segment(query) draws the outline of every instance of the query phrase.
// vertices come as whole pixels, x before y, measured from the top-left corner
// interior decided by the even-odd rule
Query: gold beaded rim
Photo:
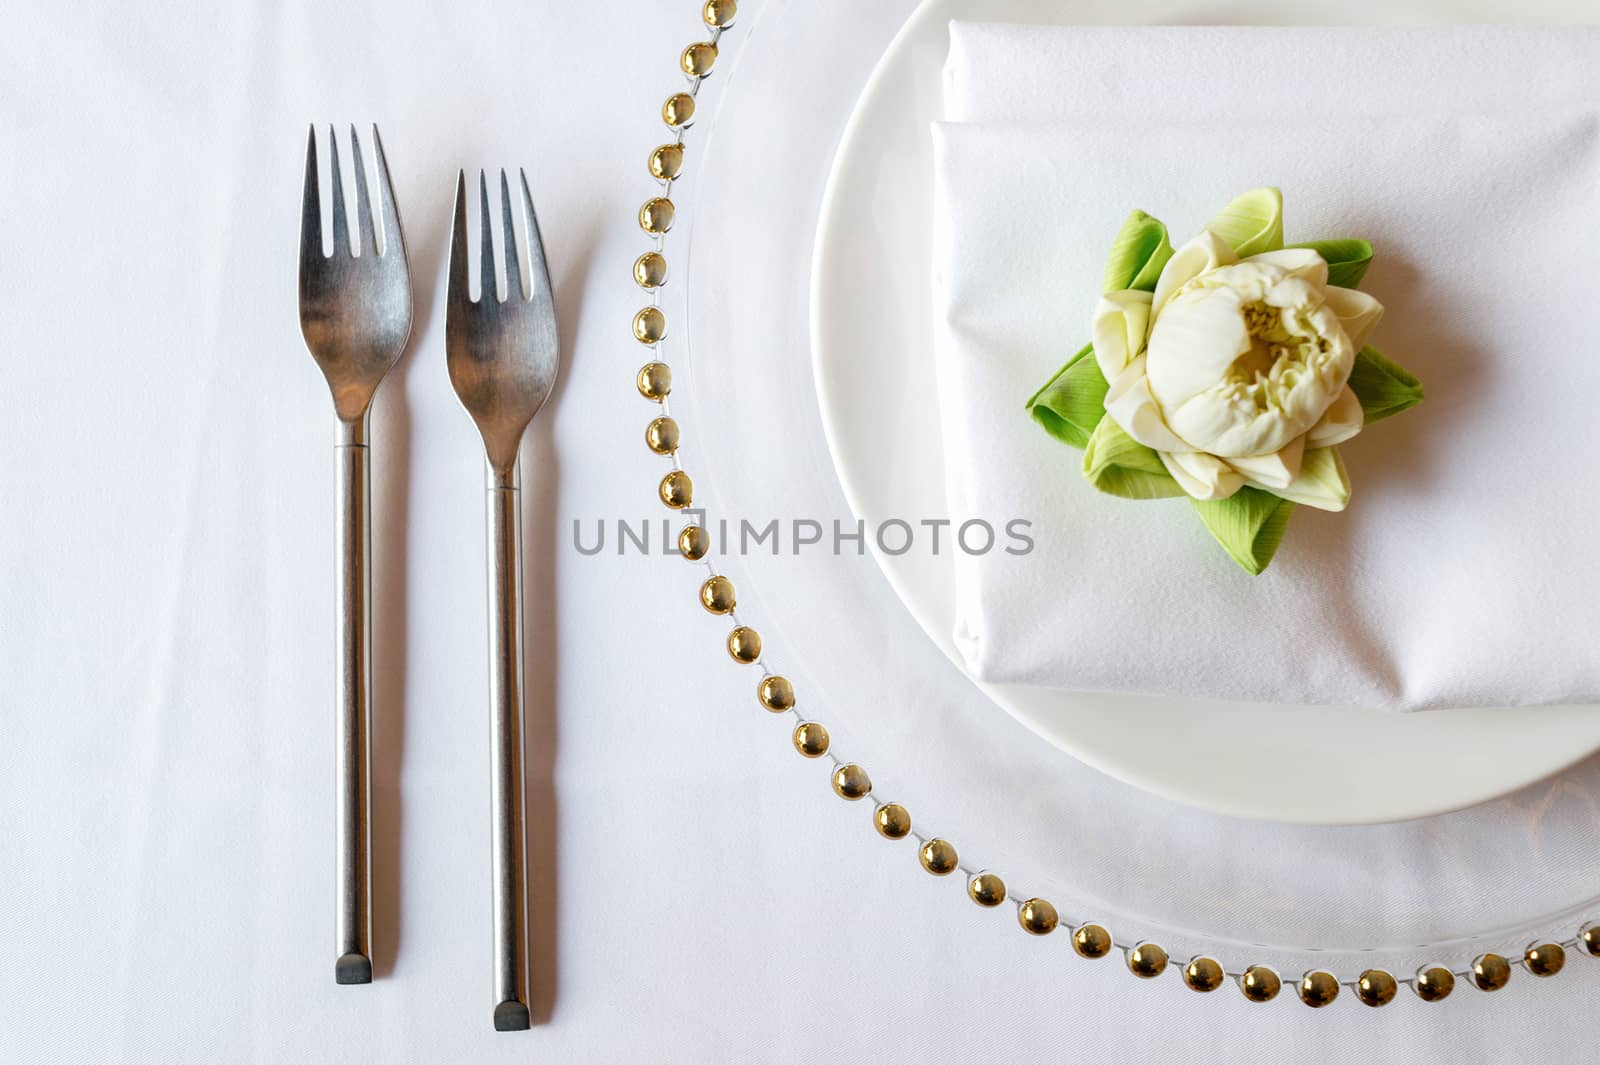
[[[736,598],[734,586],[728,578],[720,575],[709,577],[701,586],[701,602],[705,609],[712,614],[723,615],[732,613],[736,606]]]
[[[830,745],[830,737],[826,728],[818,722],[802,722],[796,726],[792,735],[792,742],[800,754],[809,758],[818,758],[826,754]]]
[[[1197,956],[1189,961],[1182,972],[1185,985],[1196,992],[1207,993],[1217,990],[1225,980],[1226,974],[1219,962],[1207,956]]]
[[[785,678],[774,674],[764,677],[758,686],[758,698],[764,708],[773,713],[781,713],[792,709],[796,704],[796,697],[792,683]]]
[[[968,895],[975,903],[986,908],[998,906],[1006,900],[1007,890],[1004,880],[995,874],[986,871],[971,875],[967,885]]]
[[[1283,978],[1271,966],[1252,964],[1233,971],[1206,954],[1174,968],[1164,947],[1146,940],[1123,942],[1097,922],[1065,923],[1052,901],[1038,897],[1014,898],[998,873],[964,864],[953,842],[916,832],[906,806],[876,799],[867,770],[834,754],[826,726],[801,714],[792,682],[766,669],[759,633],[738,620],[732,586],[708,557],[711,540],[703,527],[690,523],[680,531],[677,542],[681,557],[707,567],[700,597],[705,608],[734,622],[725,642],[731,659],[761,669],[757,701],[771,713],[791,715],[795,720],[790,743],[806,759],[825,759],[831,763],[830,781],[836,794],[850,801],[870,800],[873,825],[886,840],[915,839],[920,867],[939,878],[960,870],[968,897],[982,908],[995,908],[1010,900],[1023,931],[1042,937],[1067,924],[1073,953],[1091,961],[1120,950],[1126,970],[1139,979],[1153,979],[1172,969],[1185,986],[1200,993],[1215,991],[1231,978],[1252,1003],[1279,998]],[[661,292],[670,278],[664,243],[678,216],[671,189],[686,165],[685,133],[693,126],[700,89],[721,55],[721,38],[737,17],[737,0],[703,0],[699,14],[710,35],[683,48],[677,63],[687,85],[667,96],[660,115],[673,138],[651,150],[646,169],[660,189],[640,206],[636,223],[654,242],[633,264],[633,281],[652,301],[634,316],[633,335],[655,355],[667,337],[666,317],[660,306]],[[1530,943],[1516,963],[1493,951],[1480,954],[1465,968],[1428,964],[1400,979],[1383,969],[1369,969],[1345,981],[1326,970],[1309,970],[1295,983],[1296,997],[1308,1007],[1321,1008],[1338,1000],[1342,987],[1351,989],[1360,1003],[1375,1008],[1390,1004],[1404,985],[1422,1002],[1443,1001],[1462,980],[1487,993],[1505,987],[1517,965],[1534,976],[1548,978],[1563,971],[1569,952],[1600,959],[1600,921],[1592,921],[1566,939]],[[661,409],[645,430],[648,449],[669,459],[672,467],[658,485],[658,498],[670,509],[683,510],[693,506],[693,485],[679,458],[681,430],[668,409],[673,377],[668,364],[654,357],[635,374],[636,391]]]
[[[1126,961],[1127,967],[1134,975],[1143,979],[1150,979],[1160,975],[1168,968],[1169,956],[1165,949],[1154,943],[1142,942],[1134,946],[1127,952]]]
[[[912,829],[912,823],[909,811],[901,804],[892,802],[879,806],[874,812],[874,824],[880,835],[889,840],[900,840],[909,835]]]
[[[954,845],[940,838],[933,838],[923,845],[919,852],[919,860],[924,869],[935,876],[947,876],[959,867],[959,855]]]
[[[1312,970],[1303,975],[1297,986],[1297,993],[1304,1004],[1312,1008],[1321,1008],[1330,1004],[1338,997],[1341,985],[1335,976],[1324,970]]]
[[[1239,981],[1240,988],[1247,1000],[1257,1003],[1264,1003],[1276,998],[1282,987],[1281,979],[1272,968],[1262,965],[1252,965],[1245,970]]]
[[[1053,932],[1059,926],[1059,915],[1054,905],[1047,900],[1040,898],[1030,898],[1020,904],[1018,911],[1018,921],[1023,930],[1031,935],[1040,936]]]
[[[1450,969],[1440,966],[1425,966],[1418,970],[1413,980],[1413,988],[1418,996],[1426,1002],[1440,1001],[1452,993],[1456,984],[1456,976]]]
[[[1085,923],[1074,930],[1072,944],[1074,951],[1081,957],[1088,959],[1099,959],[1110,953],[1114,945],[1111,935],[1103,926],[1093,923]]]
[[[1380,1007],[1386,1005],[1393,1000],[1397,992],[1398,984],[1394,977],[1386,971],[1379,969],[1369,969],[1359,976],[1356,985],[1356,994],[1361,1003],[1370,1007]]]

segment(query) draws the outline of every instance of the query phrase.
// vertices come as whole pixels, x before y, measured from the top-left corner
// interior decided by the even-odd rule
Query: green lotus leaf
[[[1315,251],[1327,262],[1329,269],[1328,284],[1344,288],[1357,288],[1373,260],[1374,252],[1370,242],[1357,239],[1331,239],[1299,243],[1287,246],[1293,248],[1309,249]]]
[[[1366,346],[1358,352],[1347,384],[1360,400],[1365,420],[1369,424],[1402,412],[1420,403],[1424,397],[1422,382],[1371,346]]]
[[[1230,246],[1241,259],[1264,252],[1278,250],[1283,247],[1282,194],[1276,187],[1264,187],[1243,194],[1230,203],[1207,225],[1208,229]]]
[[[1192,505],[1210,533],[1238,565],[1252,575],[1258,575],[1267,568],[1281,543],[1295,504],[1261,489],[1246,486],[1227,499],[1208,501],[1191,500]]]
[[[1083,475],[1095,487],[1101,491],[1124,498],[1139,500],[1175,497],[1184,494],[1177,482],[1166,470],[1156,452],[1132,439],[1113,419],[1107,417],[1100,420],[1090,437],[1084,450]]]
[[[1027,403],[1027,411],[1051,436],[1079,450],[1086,448],[1094,430],[1104,415],[1104,400],[1108,385],[1094,358],[1092,345],[1086,345],[1069,360]]]
[[[1105,272],[1103,292],[1112,292],[1133,289],[1153,292],[1162,269],[1174,253],[1165,224],[1141,211],[1135,209],[1126,221],[1114,241]]]

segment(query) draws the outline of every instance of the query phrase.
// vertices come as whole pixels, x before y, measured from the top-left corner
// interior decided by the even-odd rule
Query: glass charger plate
[[[914,622],[874,562],[854,541],[796,548],[796,521],[813,521],[831,541],[835,522],[848,535],[857,523],[834,473],[812,384],[806,318],[810,249],[832,144],[888,35],[851,35],[849,20],[795,4],[776,4],[745,16],[736,64],[723,69],[714,130],[700,127],[698,165],[677,195],[685,215],[673,239],[687,254],[666,306],[675,325],[676,400],[685,417],[686,463],[699,471],[695,503],[706,508],[719,565],[738,586],[740,611],[763,628],[772,666],[794,679],[810,714],[826,717],[838,748],[871,765],[877,793],[908,804],[929,827],[960,844],[964,860],[1006,871],[1015,891],[1053,897],[1068,920],[1100,919],[1126,940],[1157,938],[1178,958],[1209,950],[1232,969],[1245,961],[1272,964],[1288,977],[1310,967],[1331,967],[1342,977],[1373,964],[1403,975],[1431,960],[1459,968],[1481,948],[1517,954],[1534,937],[1566,938],[1597,909],[1595,833],[1600,826],[1600,760],[1485,806],[1424,821],[1357,829],[1265,824],[1207,814],[1119,784],[1039,741],[975,689]],[[741,522],[762,531],[777,520],[777,537],[739,551]],[[1262,784],[1254,792],[1265,806],[1291,793]],[[923,285],[922,264],[911,264],[900,283]]]

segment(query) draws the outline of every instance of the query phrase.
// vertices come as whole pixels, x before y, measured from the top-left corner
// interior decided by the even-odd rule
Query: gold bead
[[[665,257],[656,251],[650,251],[640,256],[636,261],[633,268],[634,279],[639,286],[648,289],[659,287],[665,283],[667,278],[667,263]]]
[[[1022,904],[1018,912],[1019,925],[1031,935],[1047,935],[1058,926],[1059,920],[1056,908],[1049,901],[1039,898],[1031,898]]]
[[[1472,965],[1473,982],[1482,991],[1495,991],[1504,987],[1509,981],[1511,974],[1510,964],[1504,957],[1493,953],[1485,953],[1476,958]]]
[[[980,906],[993,907],[1002,903],[1006,897],[1006,887],[1002,878],[995,874],[987,872],[982,872],[970,878],[967,886],[969,897]]]
[[[925,843],[919,853],[919,859],[922,866],[927,872],[937,876],[947,875],[957,869],[959,861],[958,853],[954,845],[940,838],[934,838]]]
[[[1256,965],[1248,968],[1242,976],[1240,984],[1242,992],[1249,1001],[1259,1003],[1270,1001],[1277,996],[1281,988],[1281,980],[1273,970],[1265,966]]]
[[[714,614],[723,615],[730,613],[736,608],[736,600],[734,586],[728,578],[720,575],[709,577],[703,584],[700,591],[700,599],[706,610]]]
[[[678,93],[669,97],[665,102],[662,109],[662,118],[668,126],[676,128],[687,127],[692,122],[695,111],[695,98],[687,93]]]
[[[692,481],[686,472],[678,469],[668,473],[660,482],[658,493],[663,503],[672,509],[682,509],[692,505],[693,491]]]
[[[1397,982],[1391,974],[1381,969],[1368,969],[1359,976],[1355,990],[1359,1001],[1370,1007],[1380,1007],[1388,1004],[1394,999],[1397,991]]]
[[[669,181],[674,179],[681,173],[684,156],[683,144],[670,143],[659,146],[652,151],[648,160],[648,169],[652,176],[660,180]]]
[[[1297,990],[1301,1001],[1306,1005],[1313,1008],[1319,1008],[1329,1005],[1339,996],[1340,984],[1334,975],[1324,970],[1313,970],[1304,974],[1299,982]]]
[[[659,402],[670,394],[672,386],[672,377],[670,367],[661,362],[651,362],[642,367],[637,376],[636,383],[639,392],[646,398]]]
[[[872,785],[868,774],[859,764],[847,763],[838,767],[832,775],[832,787],[840,797],[853,801],[861,799],[870,793]]]
[[[1450,995],[1455,985],[1455,976],[1449,969],[1439,966],[1420,968],[1414,977],[1414,989],[1419,998],[1427,1002],[1439,1001]]]
[[[1164,972],[1169,962],[1169,957],[1166,951],[1157,944],[1145,942],[1137,945],[1128,952],[1127,959],[1128,968],[1134,975],[1144,979],[1154,978]]]
[[[826,754],[829,744],[829,735],[825,727],[817,722],[803,722],[795,728],[792,739],[796,750],[805,757],[816,758]]]
[[[1098,959],[1109,953],[1113,945],[1111,934],[1101,925],[1086,922],[1073,932],[1072,942],[1073,948],[1079,956],[1090,959]]]
[[[718,54],[717,46],[709,42],[697,42],[685,48],[680,58],[680,67],[685,74],[699,78],[707,76],[712,70]]]
[[[1225,975],[1221,965],[1213,959],[1205,956],[1197,956],[1189,961],[1185,967],[1183,976],[1185,984],[1191,989],[1198,992],[1212,992],[1222,985]]]
[[[1541,977],[1553,976],[1561,971],[1565,964],[1566,956],[1564,948],[1559,943],[1548,942],[1530,946],[1525,953],[1524,960],[1526,966],[1533,975]]]
[[[709,26],[716,28],[726,28],[732,24],[737,12],[737,5],[736,0],[706,0],[702,13],[704,22]]]
[[[647,445],[652,452],[664,455],[671,454],[677,450],[680,440],[679,426],[672,418],[664,416],[652,420],[647,426],[645,437]]]
[[[637,313],[632,322],[633,333],[637,340],[648,345],[656,344],[665,337],[666,329],[666,321],[664,313],[657,307],[645,307]]]
[[[880,835],[887,839],[894,840],[902,839],[910,833],[912,825],[911,817],[908,810],[903,805],[896,803],[889,803],[877,808],[874,812],[874,824]]]
[[[1600,925],[1592,925],[1584,928],[1580,933],[1579,939],[1589,954],[1600,957]]]
[[[675,207],[670,199],[663,197],[655,197],[645,202],[641,207],[639,213],[639,224],[644,231],[653,235],[663,235],[671,229],[675,216]]]
[[[739,663],[748,664],[755,662],[760,658],[762,647],[761,638],[755,629],[744,626],[733,628],[727,639],[727,649],[732,658]]]
[[[774,713],[784,712],[794,707],[796,703],[795,691],[791,682],[778,674],[763,679],[758,686],[758,699],[765,708]]]
[[[690,561],[697,561],[703,558],[709,550],[710,540],[709,534],[701,527],[695,525],[691,525],[684,528],[680,533],[678,539],[678,547],[683,557]]]

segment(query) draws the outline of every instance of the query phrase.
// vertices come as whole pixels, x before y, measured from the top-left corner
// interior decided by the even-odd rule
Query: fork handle
[[[336,983],[343,984],[371,983],[370,836],[369,732],[370,654],[368,617],[370,612],[370,486],[366,415],[355,422],[341,421],[336,449],[338,582],[336,598],[337,629],[337,710],[339,737],[337,752],[337,877],[338,883]]]
[[[488,488],[490,639],[490,682],[494,960],[494,1028],[501,1031],[529,1029],[525,896],[526,888],[524,808],[521,571],[521,502],[519,465],[515,463],[507,470],[490,469]]]

